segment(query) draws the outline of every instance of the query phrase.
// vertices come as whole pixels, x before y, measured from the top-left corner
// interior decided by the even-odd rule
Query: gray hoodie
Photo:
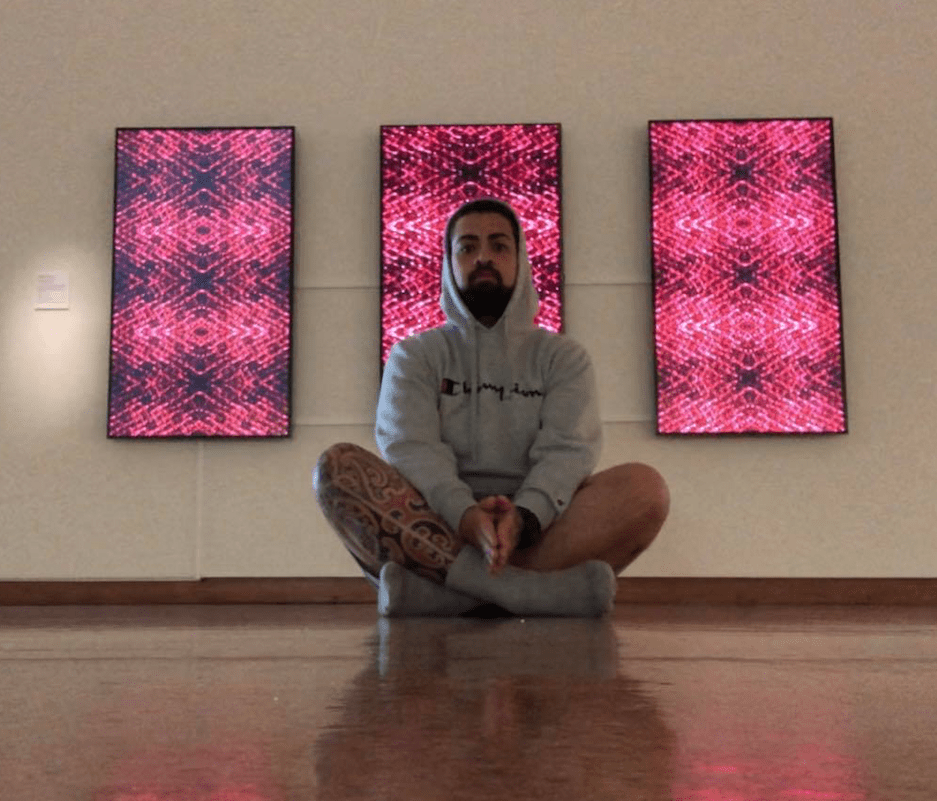
[[[585,349],[568,336],[554,334],[533,325],[538,306],[524,235],[520,234],[517,284],[504,314],[491,329],[485,327],[468,311],[458,290],[448,257],[443,256],[441,306],[448,321],[443,325],[405,339],[392,347],[383,375],[375,429],[376,442],[384,459],[399,470],[423,495],[431,506],[455,531],[466,509],[484,496],[500,494],[511,497],[515,504],[533,511],[544,530],[566,508],[579,484],[595,469],[602,443],[593,367]]]

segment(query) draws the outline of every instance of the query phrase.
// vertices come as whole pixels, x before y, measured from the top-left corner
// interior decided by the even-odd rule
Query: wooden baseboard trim
[[[0,606],[224,604],[374,604],[376,592],[364,578],[213,578],[196,581],[106,581],[84,582],[0,581]],[[937,606],[937,579],[643,578],[619,578],[617,602],[622,604],[748,606],[757,605],[838,605]]]
[[[341,604],[374,603],[376,598],[374,588],[363,578],[213,578],[193,581],[0,582],[0,606],[51,605],[158,605],[181,604]]]
[[[765,605],[842,605],[937,606],[937,579],[904,579],[744,578],[619,578],[616,600],[620,603],[673,605],[678,604],[740,606]]]

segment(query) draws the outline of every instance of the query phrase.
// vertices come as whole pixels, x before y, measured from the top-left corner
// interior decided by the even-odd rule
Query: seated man
[[[382,614],[459,614],[485,602],[522,615],[602,615],[612,607],[616,585],[615,576],[649,546],[662,526],[670,506],[667,486],[654,468],[633,462],[593,474],[599,456],[601,433],[593,368],[586,350],[569,337],[551,333],[534,325],[538,304],[522,230],[511,207],[497,200],[481,199],[462,205],[451,217],[445,230],[441,304],[448,323],[395,344],[386,363],[377,411],[376,440],[385,461],[356,446],[342,443],[325,451],[316,467],[314,482],[320,506],[366,574],[379,581],[379,607]]]

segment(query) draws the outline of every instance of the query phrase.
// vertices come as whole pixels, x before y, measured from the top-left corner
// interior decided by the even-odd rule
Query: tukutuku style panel
[[[508,202],[515,210],[525,233],[540,309],[536,323],[553,332],[562,330],[562,273],[560,125],[556,124],[504,124],[496,125],[435,125],[381,126],[382,301],[381,306],[381,358],[384,363],[392,346],[402,338],[442,324],[445,320],[439,306],[442,239],[446,221],[459,205],[477,198],[492,197]]]
[[[108,436],[125,438],[180,437],[284,437],[290,433],[290,389],[292,310],[293,174],[294,129],[290,128],[201,128],[197,129],[121,129],[117,130],[114,211],[114,258]]]
[[[664,434],[846,433],[846,420],[838,246],[831,118],[811,119],[653,121],[649,124],[653,269],[654,275],[658,432]]]

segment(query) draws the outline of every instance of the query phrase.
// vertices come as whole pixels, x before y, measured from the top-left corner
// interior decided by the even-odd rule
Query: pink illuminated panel
[[[214,129],[121,129],[117,130],[113,291],[108,432],[109,437],[280,437],[289,435],[292,281],[293,128]]]
[[[668,434],[776,433],[845,433],[846,421],[832,130],[831,119],[781,119],[745,121],[682,121],[650,122],[650,147],[658,432]]]
[[[513,125],[445,125],[383,126],[381,130],[382,242],[381,358],[385,361],[392,345],[409,335],[444,323],[444,317],[439,305],[442,238],[447,219],[460,204],[479,197],[493,197],[509,202],[518,214],[526,236],[535,284],[541,301],[537,324],[554,332],[562,329],[561,302],[562,276],[560,210],[560,126],[555,124]]]

